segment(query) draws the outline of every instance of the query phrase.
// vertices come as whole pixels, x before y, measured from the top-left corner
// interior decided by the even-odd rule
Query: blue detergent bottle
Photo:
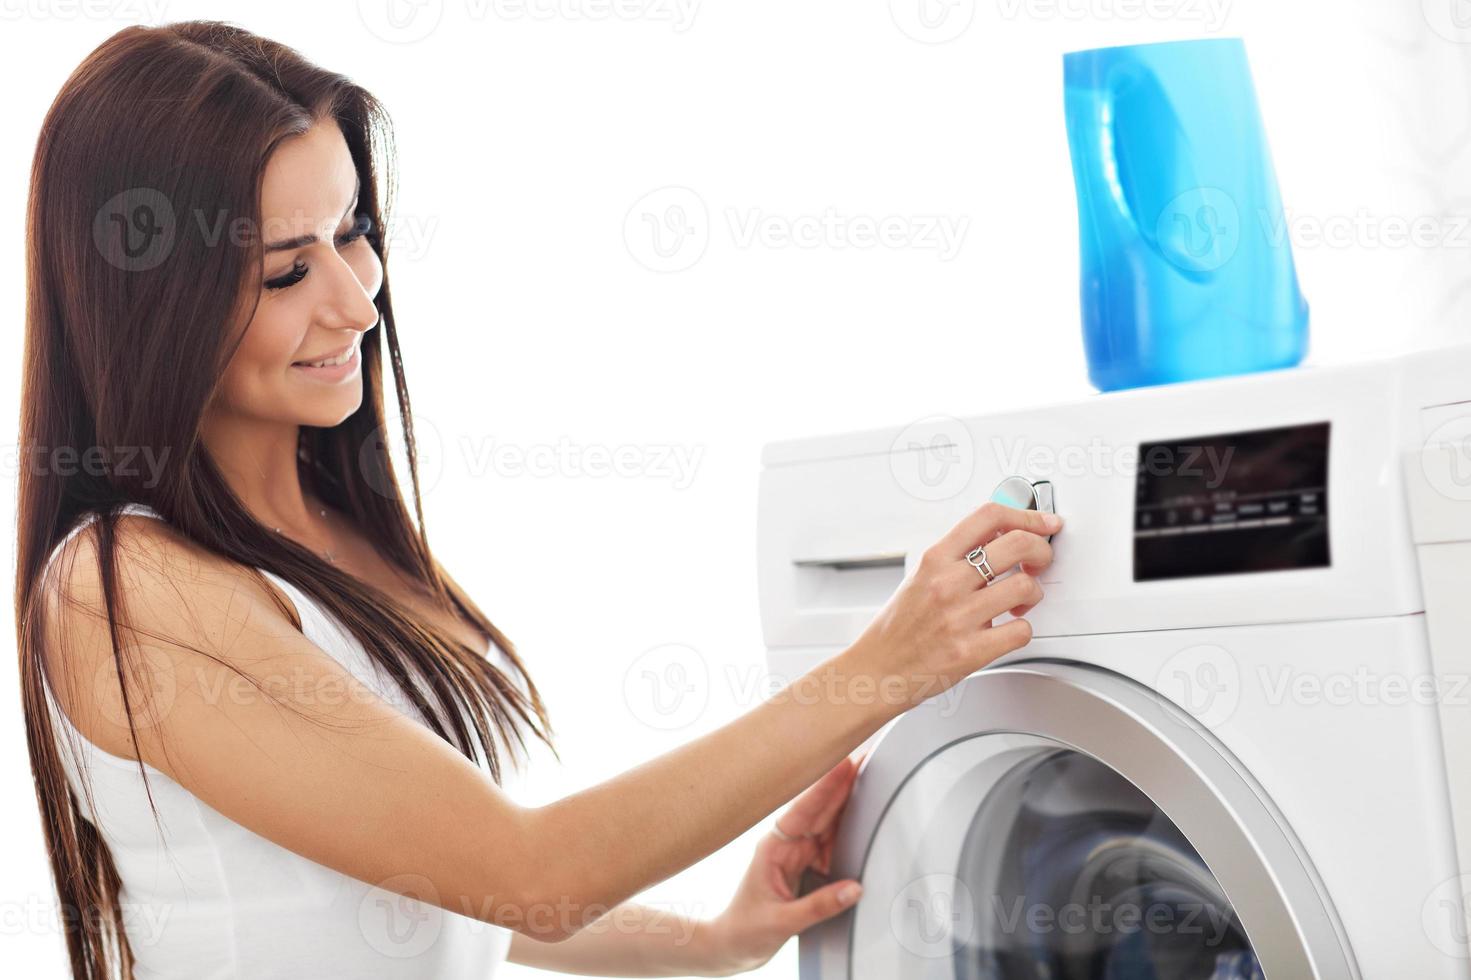
[[[1082,317],[1090,380],[1104,391],[1289,367],[1299,364],[1307,350],[1308,308],[1299,289],[1280,197],[1242,41],[1224,38],[1104,48],[1067,53],[1064,57],[1066,123],[1079,212]]]

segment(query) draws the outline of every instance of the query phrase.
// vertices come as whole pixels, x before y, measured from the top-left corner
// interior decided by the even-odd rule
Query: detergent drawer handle
[[[857,556],[829,558],[794,559],[793,564],[799,567],[819,568],[841,571],[876,568],[905,568],[906,552],[900,552],[888,552]]]

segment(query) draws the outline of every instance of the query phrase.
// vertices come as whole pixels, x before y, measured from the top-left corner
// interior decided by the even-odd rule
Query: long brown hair
[[[197,545],[251,568],[269,568],[328,608],[424,714],[436,733],[501,779],[497,738],[525,747],[527,732],[550,744],[551,729],[539,696],[512,644],[433,559],[425,532],[410,406],[387,277],[387,236],[375,231],[368,236],[385,269],[376,301],[381,329],[367,332],[361,346],[364,401],[352,416],[333,428],[301,427],[298,466],[304,487],[371,533],[383,556],[427,589],[443,608],[473,620],[505,653],[519,677],[510,678],[476,650],[410,616],[404,607],[256,521],[228,486],[200,440],[202,418],[252,312],[263,267],[258,240],[240,245],[222,224],[242,216],[259,229],[261,176],[274,149],[325,119],[340,125],[359,175],[360,211],[385,230],[377,177],[383,169],[386,196],[392,201],[392,130],[383,106],[351,79],[310,64],[294,50],[225,22],[191,21],[121,30],[99,45],[68,78],[45,118],[33,161],[27,217],[27,308],[20,443],[23,456],[18,491],[17,633],[29,752],[74,978],[131,977],[133,959],[122,924],[118,874],[99,831],[87,821],[67,781],[46,701],[44,641],[47,559],[66,533],[89,513],[112,632],[113,657],[136,752],[138,741],[129,691],[136,675],[121,639],[114,556],[117,509],[128,502],[146,503]],[[381,386],[385,343],[392,368],[415,510],[411,518],[389,452]]]

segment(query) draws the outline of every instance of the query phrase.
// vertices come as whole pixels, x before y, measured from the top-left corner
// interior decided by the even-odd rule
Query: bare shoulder
[[[93,520],[71,535],[57,552],[42,583],[43,607],[42,653],[53,696],[72,724],[90,741],[113,755],[135,759],[157,725],[149,693],[178,684],[180,669],[193,658],[210,658],[225,662],[256,657],[270,645],[255,641],[290,635],[296,628],[280,606],[276,589],[253,570],[205,550],[164,521],[142,515],[124,514],[116,520],[113,549],[114,606],[109,614],[104,594],[100,550],[100,521]],[[116,624],[124,669],[120,680],[112,633]],[[136,731],[141,744],[135,748],[132,731]]]

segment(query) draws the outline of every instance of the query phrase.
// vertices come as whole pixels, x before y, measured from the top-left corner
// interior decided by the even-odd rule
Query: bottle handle
[[[1209,212],[1223,192],[1204,186],[1193,164],[1188,134],[1164,86],[1148,65],[1135,60],[1112,65],[1102,87],[1106,126],[1105,157],[1118,206],[1139,238],[1161,259],[1184,276],[1201,282],[1211,276],[1218,264],[1210,230],[1201,224],[1201,215]]]
[[[1138,222],[1135,208],[1124,180],[1117,151],[1119,140],[1116,91],[1118,72],[1110,70],[1099,90],[1101,94],[1100,100],[1099,149],[1107,186],[1120,213],[1138,235],[1143,236],[1144,232]]]

